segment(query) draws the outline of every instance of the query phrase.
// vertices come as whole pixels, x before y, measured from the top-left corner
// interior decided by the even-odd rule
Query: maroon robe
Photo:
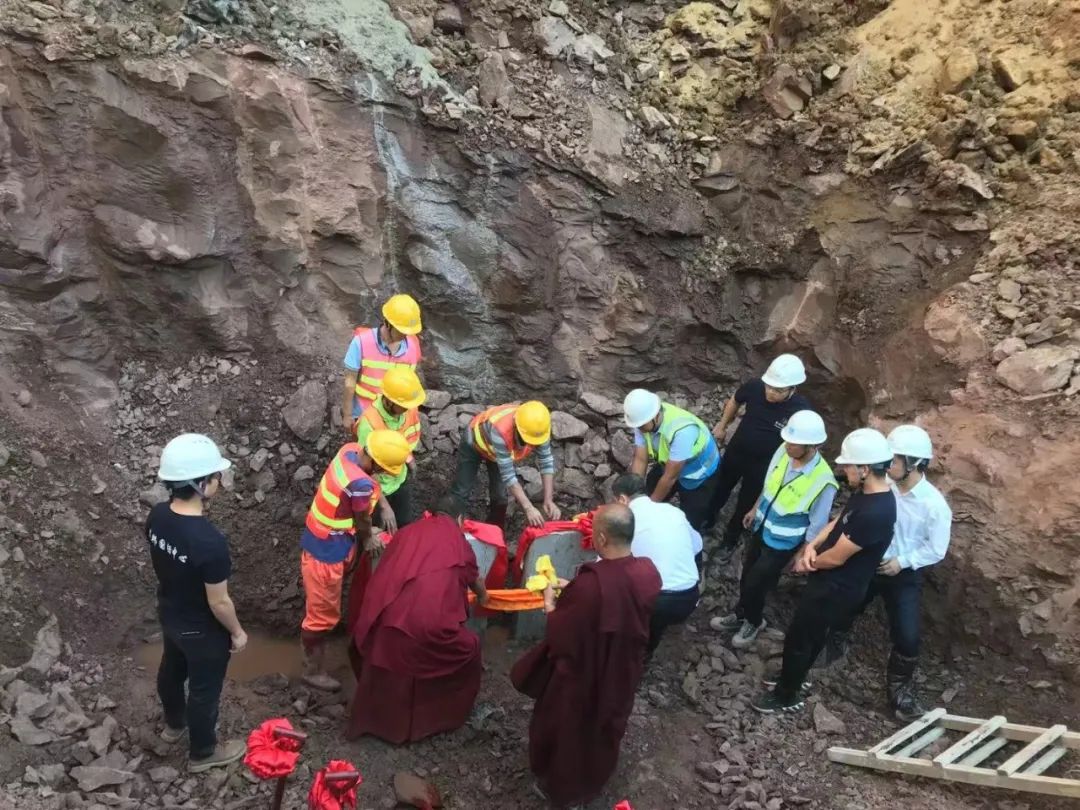
[[[456,521],[445,515],[433,515],[402,528],[386,548],[367,585],[352,633],[354,667],[358,681],[347,732],[349,739],[371,733],[389,742],[399,744],[458,728],[466,722],[479,689],[482,670],[479,637],[463,626],[468,617],[467,588],[479,578],[475,556]]]
[[[661,578],[650,559],[629,557],[584,564],[560,597],[555,610],[548,615],[545,640],[522,656],[513,667],[510,675],[515,688],[536,700],[529,730],[530,765],[541,787],[558,806],[586,802],[596,798],[616,768],[620,743],[625,732],[644,667],[651,611],[661,589]]]

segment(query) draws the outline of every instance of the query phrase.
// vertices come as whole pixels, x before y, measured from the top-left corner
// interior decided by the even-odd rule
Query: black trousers
[[[816,580],[815,575],[811,575],[811,581],[806,587],[787,630],[784,647],[781,675],[776,687],[776,693],[785,699],[794,700],[807,675],[824,646],[830,630],[849,620],[852,612],[861,600],[858,594],[854,596]]]
[[[400,529],[414,520],[412,509],[412,478],[411,473],[402,484],[393,494],[385,496],[395,514],[397,524]],[[378,510],[375,515],[378,517]]]
[[[507,511],[509,495],[507,487],[503,481],[497,464],[482,458],[468,439],[468,428],[463,428],[461,436],[461,440],[457,453],[457,467],[452,492],[462,506],[467,508],[481,465],[486,465],[487,469],[489,498],[489,511],[486,522],[502,527],[505,522]]]
[[[921,627],[920,609],[921,603],[922,578],[921,570],[904,569],[894,576],[877,575],[872,580],[865,598],[836,630],[840,632],[849,632],[855,621],[879,595],[884,602],[893,650],[899,655],[910,658],[918,657],[920,647]]]
[[[646,654],[650,657],[658,645],[665,631],[669,626],[682,623],[690,616],[696,607],[699,600],[699,591],[697,583],[692,588],[681,591],[662,591],[657,598],[650,620],[650,635]]]
[[[736,505],[725,529],[723,537],[723,544],[732,545],[737,541],[743,528],[742,521],[745,515],[753,506],[761,493],[772,453],[759,457],[738,448],[725,451],[718,469],[718,479],[710,510],[709,525],[713,525],[735,488],[739,487]]]
[[[231,640],[227,632],[218,625],[210,629],[197,631],[173,629],[163,626],[163,651],[157,678],[157,687],[167,725],[173,729],[188,728],[191,758],[202,758],[212,754],[217,743],[216,732],[220,697],[230,657]],[[188,691],[185,697],[185,681]]]
[[[706,529],[713,517],[712,506],[718,482],[719,468],[695,489],[687,489],[677,482],[671,489],[665,501],[670,501],[677,491],[680,506],[691,526],[700,533]],[[655,464],[649,470],[646,477],[646,494],[651,495],[665,470],[665,464]]]
[[[740,583],[740,597],[735,611],[736,615],[756,626],[761,624],[766,597],[776,586],[780,579],[781,574],[798,550],[798,546],[788,550],[778,550],[766,545],[760,532],[755,532],[747,546]]]

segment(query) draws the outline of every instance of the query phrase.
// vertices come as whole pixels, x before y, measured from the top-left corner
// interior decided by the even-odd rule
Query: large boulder
[[[589,430],[589,426],[585,422],[570,414],[562,411],[555,411],[551,414],[552,422],[552,434],[554,439],[561,441],[583,439]]]
[[[325,385],[316,381],[308,381],[295,392],[282,411],[282,415],[289,429],[300,439],[310,442],[316,441],[321,434],[328,403]]]
[[[1054,391],[1064,387],[1069,382],[1074,362],[1074,352],[1058,346],[1046,346],[1019,352],[1008,357],[997,366],[996,376],[999,381],[1014,391],[1026,395],[1035,395]]]
[[[589,408],[597,413],[606,417],[611,417],[622,416],[623,412],[622,403],[603,395],[589,392],[586,392],[581,395],[581,401]]]

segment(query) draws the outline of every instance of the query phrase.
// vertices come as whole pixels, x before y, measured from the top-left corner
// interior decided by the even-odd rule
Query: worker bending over
[[[412,521],[411,491],[415,468],[414,454],[420,442],[421,426],[418,407],[426,401],[426,394],[415,371],[405,366],[395,366],[387,371],[382,380],[381,394],[362,413],[356,425],[356,441],[362,448],[371,432],[378,430],[390,430],[400,433],[409,444],[410,452],[406,465],[396,477],[382,473],[378,479],[381,489],[381,497],[378,505],[383,526],[391,534]]]
[[[584,805],[596,798],[616,768],[621,741],[626,731],[643,671],[649,635],[649,618],[661,587],[661,579],[652,561],[634,556],[631,551],[635,517],[627,505],[609,504],[598,509],[593,522],[593,546],[599,560],[582,564],[572,582],[560,581],[562,590],[557,602],[552,587],[545,592],[546,627],[544,640],[523,655],[512,667],[510,675],[515,689],[536,701],[529,726],[529,763],[540,788],[555,806]]]
[[[699,601],[699,582],[703,541],[701,535],[690,525],[686,516],[681,510],[669,504],[655,502],[646,495],[644,478],[634,473],[626,473],[615,479],[612,488],[614,502],[628,506],[635,517],[631,551],[634,557],[652,560],[661,578],[661,589],[650,618],[650,632],[646,657],[651,657],[669,626],[683,623],[693,612]]]
[[[739,599],[733,614],[711,619],[710,626],[716,630],[738,630],[731,645],[739,650],[751,646],[766,623],[763,614],[766,598],[776,586],[783,571],[804,543],[817,537],[828,522],[837,487],[832,470],[818,450],[827,438],[824,422],[816,412],[805,410],[794,413],[780,433],[785,443],[774,454],[766,475],[764,488],[755,505],[743,518],[743,525],[753,531],[742,567]]]
[[[894,456],[889,472],[897,505],[897,517],[893,539],[863,601],[857,608],[850,621],[833,630],[829,642],[829,648],[843,656],[852,623],[878,595],[883,599],[888,620],[892,646],[887,668],[886,692],[890,707],[899,720],[910,721],[922,716],[926,710],[918,702],[915,675],[920,645],[920,606],[923,571],[944,559],[950,545],[952,512],[943,495],[926,477],[925,471],[933,455],[931,437],[917,425],[900,425],[889,434],[888,441]]]
[[[742,418],[731,440],[723,450],[723,457],[710,518],[713,522],[735,488],[740,487],[734,511],[726,526],[717,556],[723,562],[730,560],[738,545],[743,528],[742,521],[755,502],[762,489],[769,464],[782,440],[780,432],[791,416],[801,410],[811,410],[811,405],[795,388],[806,380],[804,365],[799,358],[790,354],[782,354],[775,358],[761,378],[745,382],[726,403],[720,420],[712,431],[717,441],[723,443],[729,426],[743,408]]]
[[[475,592],[482,607],[488,596],[474,553],[462,530],[462,513],[456,497],[447,494],[433,512],[398,532],[386,549],[365,590],[358,620],[353,628],[353,664],[358,679],[347,734],[350,739],[370,733],[390,743],[401,744],[460,727],[466,723],[480,687],[482,672],[480,638],[464,625],[469,617],[466,595],[469,588]]]
[[[836,462],[854,492],[838,517],[828,524],[801,552],[794,570],[810,575],[785,637],[782,668],[778,676],[766,678],[765,685],[773,688],[752,702],[753,708],[762,713],[797,710],[803,706],[807,674],[823,648],[830,629],[848,621],[851,613],[865,598],[871,580],[892,540],[896,513],[896,501],[889,486],[887,471],[891,465],[893,456],[886,438],[876,430],[865,428],[850,433],[844,440]]]
[[[716,442],[703,421],[689,412],[668,403],[662,403],[658,395],[643,389],[634,389],[625,397],[623,406],[626,425],[634,429],[635,454],[630,467],[630,473],[645,477],[646,491],[654,502],[666,502],[678,491],[680,506],[692,527],[698,532],[702,531],[712,517],[721,457]]]
[[[410,295],[400,294],[389,298],[382,307],[383,323],[377,327],[356,327],[344,359],[345,368],[343,400],[341,416],[343,424],[350,435],[354,434],[356,422],[365,407],[372,403],[380,393],[383,377],[390,368],[401,365],[415,370],[422,360],[418,334],[422,328],[420,307]]]
[[[452,491],[464,508],[467,504],[482,462],[487,466],[489,485],[489,512],[486,523],[505,528],[509,492],[521,507],[530,526],[542,526],[546,519],[558,520],[562,513],[553,501],[555,465],[550,443],[551,431],[551,416],[547,407],[538,400],[496,406],[476,415],[463,430],[457,456],[457,471]],[[530,502],[518,478],[516,465],[536,451],[543,483],[543,513]]]
[[[340,684],[327,673],[325,658],[327,637],[341,620],[341,601],[344,576],[355,560],[357,543],[372,554],[378,554],[383,548],[371,527],[371,516],[381,495],[375,476],[381,473],[392,477],[400,474],[411,451],[402,435],[388,429],[369,433],[364,446],[351,442],[341,447],[327,468],[320,482],[309,510],[301,537],[301,570],[305,594],[305,611],[301,635],[305,658],[304,682],[315,688],[330,691],[340,689]]]

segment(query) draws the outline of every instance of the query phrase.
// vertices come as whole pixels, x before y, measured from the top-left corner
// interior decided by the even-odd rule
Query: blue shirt
[[[679,486],[684,489],[691,490],[698,488],[704,481],[716,471],[720,461],[720,453],[715,441],[710,432],[707,432],[708,441],[703,449],[694,457],[693,448],[699,437],[699,428],[695,425],[690,425],[677,432],[669,450],[669,461],[686,461],[678,480]],[[645,447],[645,441],[640,430],[634,429],[635,447]]]
[[[362,351],[360,339],[354,335],[348,346],[344,361],[345,368],[351,371],[360,371],[362,358]],[[366,403],[361,397],[353,396],[353,417],[355,421],[360,416]],[[397,350],[392,353],[392,357],[401,357],[408,351],[408,338],[399,341]],[[375,337],[380,350],[385,354],[391,354],[389,347],[382,340],[380,330],[375,328]]]

